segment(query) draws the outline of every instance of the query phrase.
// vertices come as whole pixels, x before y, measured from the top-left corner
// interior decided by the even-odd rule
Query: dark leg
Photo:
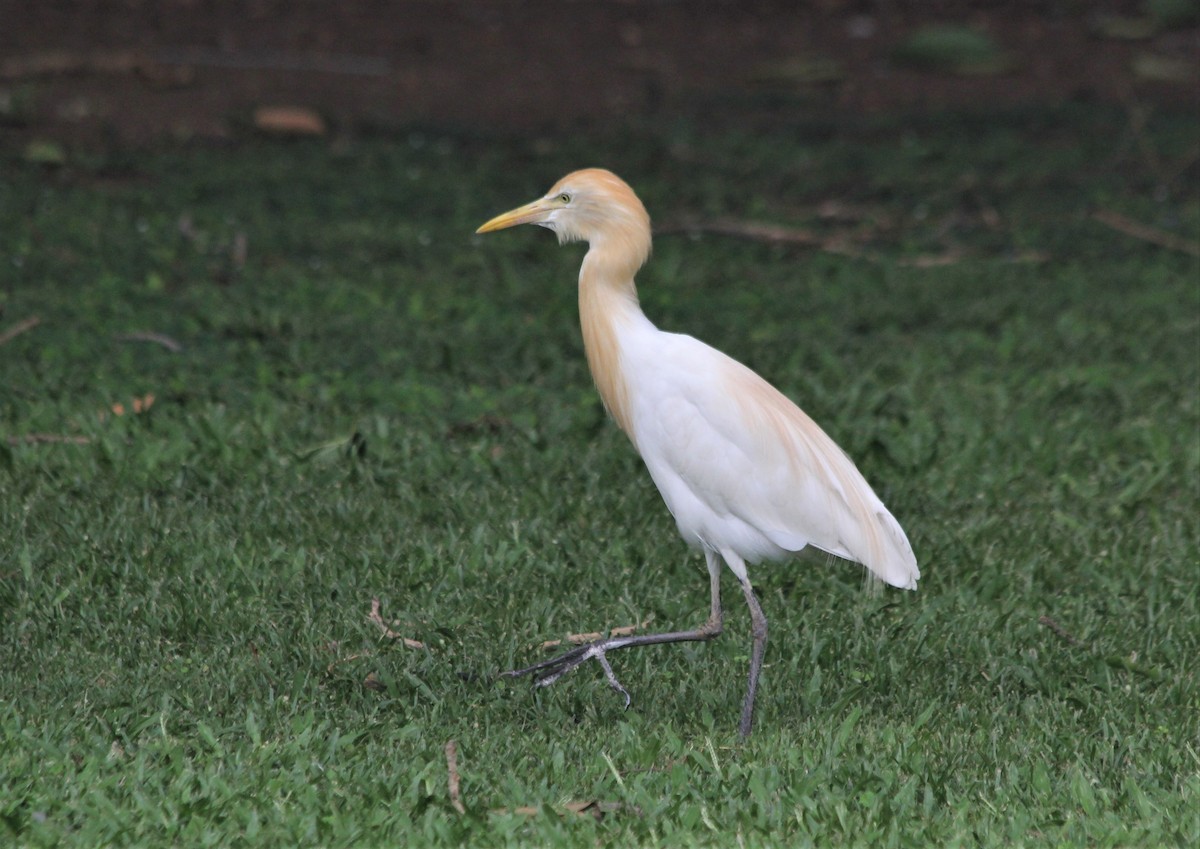
[[[723,617],[720,602],[719,578],[722,564],[718,554],[706,550],[707,563],[710,574],[711,603],[709,616],[706,622],[694,630],[632,636],[614,637],[579,646],[558,656],[525,668],[501,673],[505,677],[520,677],[528,674],[535,676],[535,686],[548,686],[554,683],[563,675],[593,658],[598,660],[611,686],[625,697],[627,709],[632,698],[616,678],[606,657],[606,652],[623,648],[676,642],[709,640],[719,635],[723,628]]]
[[[753,642],[748,684],[739,725],[739,735],[744,738],[750,736],[753,720],[753,712],[760,674],[767,640],[768,626],[767,620],[748,580],[744,580],[740,583],[751,613]]]

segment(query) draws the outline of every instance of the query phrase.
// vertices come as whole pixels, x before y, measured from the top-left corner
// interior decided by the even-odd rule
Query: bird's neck
[[[584,259],[579,278],[579,305],[582,335],[589,368],[606,408],[623,431],[633,439],[627,374],[622,361],[622,334],[646,319],[639,306],[633,274],[637,270],[625,264],[611,262],[594,244]]]

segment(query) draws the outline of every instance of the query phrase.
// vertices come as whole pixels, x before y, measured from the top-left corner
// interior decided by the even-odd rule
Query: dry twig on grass
[[[587,801],[571,800],[560,805],[560,813],[568,813],[578,815],[590,815],[599,820],[608,814],[617,812],[624,809],[623,803],[594,800]],[[502,815],[512,814],[523,816],[535,816],[541,813],[543,809],[537,806],[521,806],[514,808],[501,808],[492,810],[491,814]],[[640,810],[633,808],[634,812],[640,814]]]
[[[327,666],[327,673],[331,673],[338,665],[360,659],[374,656],[375,652],[362,652],[349,655],[345,657],[338,658],[331,662]]]
[[[457,751],[456,740],[450,739],[445,746],[445,753],[447,762],[449,795],[451,804],[459,814],[465,814],[466,810],[461,798],[460,779],[457,764]]]
[[[687,220],[655,229],[655,235],[683,233],[688,234],[707,234],[725,236],[775,244],[786,244],[819,247],[823,246],[825,240],[811,231],[764,223],[727,218],[720,218],[704,221]]]
[[[19,436],[10,436],[6,438],[9,445],[32,444],[89,444],[91,441],[90,437],[75,435],[65,435],[41,433],[32,433]]]
[[[614,637],[627,636],[647,627],[652,618],[648,618],[640,623],[612,628],[606,634],[602,632],[591,632],[571,634],[567,636],[565,641],[573,645],[579,645],[596,641],[606,637]],[[565,640],[551,640],[541,643],[541,649],[549,649],[561,646]]]
[[[124,334],[120,334],[115,337],[118,341],[139,341],[155,343],[174,353],[180,353],[183,349],[183,345],[174,339],[164,334],[152,331],[135,331]]]
[[[821,236],[808,230],[778,225],[727,218],[720,218],[704,221],[682,221],[654,229],[656,235],[679,234],[697,235],[706,234],[736,238],[776,245],[811,247],[832,253],[853,257],[861,257],[863,252],[851,244],[844,234]]]
[[[1092,212],[1092,217],[1099,222],[1128,236],[1166,248],[1182,252],[1195,257],[1200,257],[1200,242],[1187,239],[1141,223],[1113,210],[1099,209]]]
[[[1110,667],[1142,676],[1156,682],[1165,681],[1169,675],[1157,667],[1138,662],[1138,652],[1134,651],[1128,656],[1112,654],[1102,656],[1090,645],[1078,639],[1069,632],[1059,623],[1048,615],[1039,616],[1038,622],[1050,630],[1070,646],[1087,650]]]
[[[40,317],[35,315],[21,321],[2,333],[0,333],[0,345],[3,345],[20,335],[32,329],[41,323]]]
[[[1049,616],[1044,615],[1039,617],[1039,623],[1048,628],[1054,633],[1070,645],[1077,647],[1083,646],[1084,644],[1067,631],[1061,624]]]
[[[422,642],[406,637],[399,633],[391,629],[383,619],[380,612],[380,602],[378,598],[373,598],[370,611],[367,618],[381,629],[382,635],[389,639],[402,640],[406,647],[415,649],[426,648]],[[395,622],[391,624],[399,624]]]

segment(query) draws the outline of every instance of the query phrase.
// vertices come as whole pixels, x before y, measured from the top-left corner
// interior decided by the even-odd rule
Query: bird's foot
[[[558,656],[521,669],[502,672],[503,677],[520,677],[531,674],[535,678],[534,685],[538,687],[551,686],[565,674],[594,658],[599,662],[611,687],[624,696],[626,710],[631,705],[631,695],[618,681],[606,656],[606,651],[611,648],[620,648],[627,644],[627,640],[618,638],[599,641],[579,646]]]

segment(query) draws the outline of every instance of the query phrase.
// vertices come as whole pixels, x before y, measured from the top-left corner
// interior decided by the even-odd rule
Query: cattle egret
[[[719,584],[722,560],[738,579],[751,614],[753,638],[749,678],[738,728],[743,738],[751,732],[755,699],[767,638],[767,622],[747,575],[747,563],[780,559],[810,546],[866,566],[875,576],[898,588],[915,589],[920,572],[906,534],[844,452],[802,410],[752,370],[692,337],[659,330],[640,309],[634,278],[652,249],[650,219],[642,203],[626,183],[606,169],[584,169],[565,176],[542,198],[491,219],[476,230],[480,234],[528,223],[554,230],[560,243],[584,241],[589,245],[579,275],[579,307],[583,341],[590,370],[606,408],[637,449],[687,544],[705,552],[712,601],[707,621],[694,630],[601,639],[530,667],[505,673],[509,676],[535,675],[538,686],[547,686],[593,657],[599,662],[611,686],[631,701],[614,674],[605,653],[632,646],[711,639],[723,631]]]

